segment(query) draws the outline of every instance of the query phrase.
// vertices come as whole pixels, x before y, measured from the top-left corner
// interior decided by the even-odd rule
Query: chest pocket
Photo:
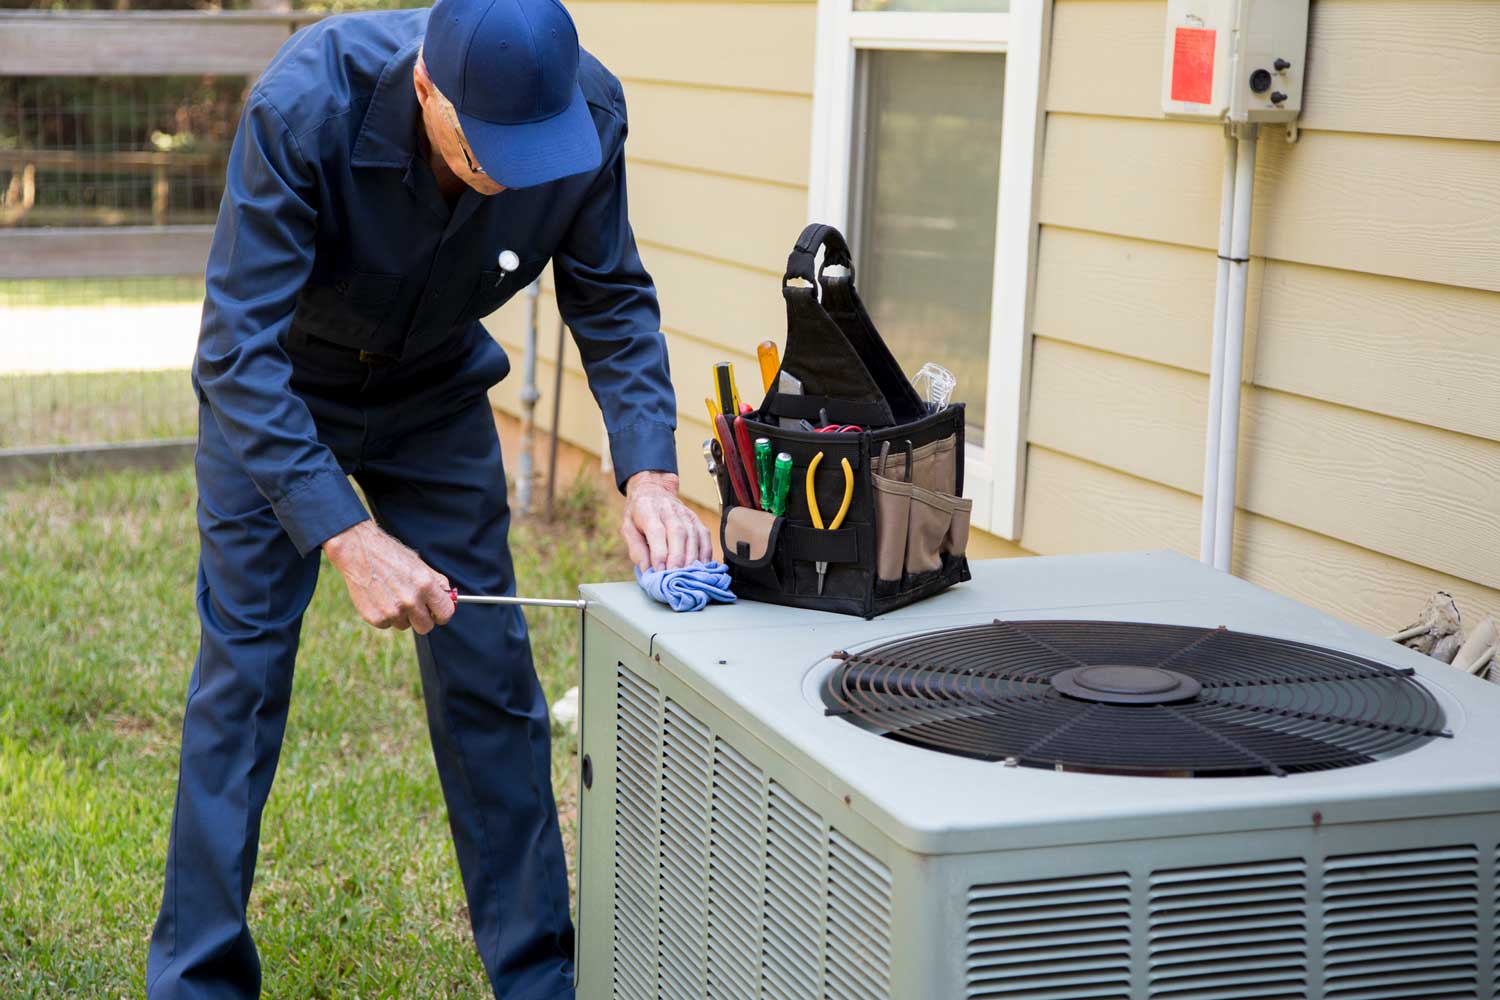
[[[516,271],[506,274],[493,265],[481,272],[467,300],[455,320],[455,325],[464,325],[478,320],[492,313],[512,297],[520,292],[540,275],[550,258],[545,255],[522,260]]]
[[[404,276],[353,271],[326,284],[308,284],[299,295],[293,321],[293,330],[353,349],[393,357],[402,356],[404,326],[398,305]]]

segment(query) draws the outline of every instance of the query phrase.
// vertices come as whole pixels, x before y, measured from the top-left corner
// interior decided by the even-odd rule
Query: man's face
[[[419,58],[414,74],[414,80],[429,140],[432,146],[453,174],[480,194],[490,196],[506,189],[486,175],[463,135],[456,111],[451,104],[432,83],[426,72],[424,63]]]

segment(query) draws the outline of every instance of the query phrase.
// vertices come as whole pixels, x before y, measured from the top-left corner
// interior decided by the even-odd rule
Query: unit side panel
[[[669,673],[605,633],[591,645],[584,697],[587,705],[584,745],[594,779],[584,798],[580,897],[582,973],[578,995],[586,1000],[692,1000],[719,996],[768,1000],[886,1000],[929,988],[938,969],[929,959],[958,928],[940,926],[943,913],[914,863],[855,814],[844,794],[802,773]],[[906,965],[919,960],[926,970],[919,978]]]
[[[1381,1000],[1492,1000],[1497,994],[1497,908],[1500,904],[1500,813],[1487,815],[1289,830],[1172,839],[948,857],[941,877],[952,909],[962,911],[966,930],[945,951],[947,964],[964,969],[964,1000],[994,1000],[1010,996],[1139,1000],[1215,1000],[1219,998]]]
[[[616,940],[614,902],[616,898],[615,845],[617,706],[616,666],[622,662],[640,666],[644,659],[639,652],[593,615],[585,619],[584,663],[580,703],[584,710],[581,718],[580,753],[588,763],[591,782],[579,792],[577,955],[579,996],[606,998],[630,996],[629,992],[612,993],[613,948]]]

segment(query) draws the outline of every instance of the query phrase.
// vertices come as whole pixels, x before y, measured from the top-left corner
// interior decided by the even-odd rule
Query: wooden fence
[[[252,82],[291,32],[323,15],[297,12],[79,12],[53,13],[0,11],[0,73],[9,76],[157,76],[203,74],[243,76]],[[107,227],[0,228],[0,279],[165,276],[202,273],[211,235],[210,225],[171,226],[161,224]],[[152,174],[153,178],[152,219],[165,222],[167,170],[193,161],[192,155],[141,152],[92,155],[67,151],[15,150],[0,152],[0,167],[18,175],[63,162],[78,169],[93,160],[116,172]]]
[[[171,182],[185,172],[218,175],[224,168],[223,152],[63,149],[0,149],[0,170],[12,177],[7,200],[21,205],[11,218],[0,209],[0,279],[121,279],[202,275],[211,239],[212,225],[170,225]],[[243,76],[249,86],[292,32],[322,15],[259,10],[246,12],[78,12],[56,13],[0,11],[0,75],[7,77],[80,77]],[[17,226],[34,197],[38,176],[54,175],[150,177],[150,207],[134,214],[154,225]],[[190,460],[194,443],[191,438],[164,438],[159,440],[0,448],[0,489],[34,478],[123,467],[162,467]],[[274,6],[278,0],[254,0],[258,6]],[[37,407],[58,406],[51,396]]]

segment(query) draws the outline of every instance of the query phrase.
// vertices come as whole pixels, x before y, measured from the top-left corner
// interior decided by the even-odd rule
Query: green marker
[[[770,438],[760,437],[754,441],[754,454],[758,481],[761,494],[760,500],[762,510],[771,510],[773,461]]]
[[[774,482],[771,511],[775,516],[783,516],[786,511],[786,503],[791,484],[792,458],[788,453],[782,452],[776,456],[774,474]]]

